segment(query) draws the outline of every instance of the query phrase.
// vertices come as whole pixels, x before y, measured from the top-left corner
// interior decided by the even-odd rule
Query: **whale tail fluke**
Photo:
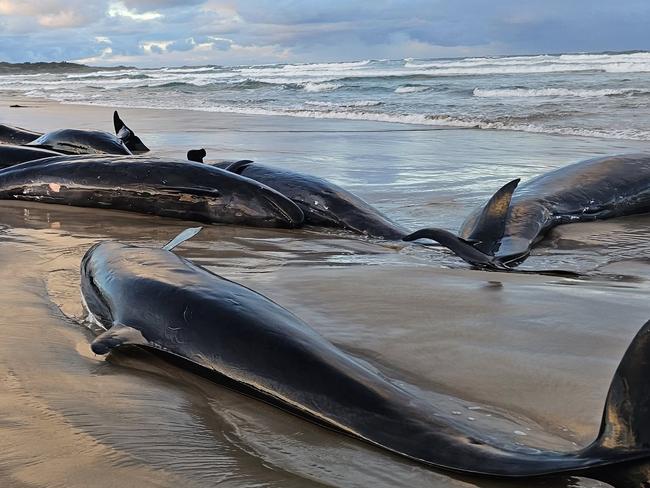
[[[449,249],[462,259],[473,266],[484,269],[505,270],[511,269],[492,255],[486,254],[478,248],[480,241],[465,239],[461,238],[446,230],[437,228],[424,228],[401,238],[405,241],[413,241],[424,238],[433,240],[439,243],[443,246]]]
[[[615,450],[622,453],[647,452],[650,448],[650,321],[648,321],[635,336],[624,355],[615,373],[608,392],[599,434],[597,440],[586,450]]]
[[[514,256],[496,257],[495,254],[499,248],[501,239],[505,232],[506,221],[513,193],[521,179],[515,179],[500,188],[488,201],[480,213],[475,218],[467,237],[459,237],[443,229],[431,228],[422,229],[403,237],[403,241],[411,241],[424,238],[433,239],[449,249],[462,259],[474,266],[486,269],[508,270],[520,263],[526,257],[519,254]]]
[[[119,116],[118,112],[114,111],[113,119],[115,132],[117,136],[132,153],[136,154],[149,152],[149,149],[133,131],[125,125]]]

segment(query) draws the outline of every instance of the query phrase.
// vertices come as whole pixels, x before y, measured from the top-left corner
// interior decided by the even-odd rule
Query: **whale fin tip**
[[[125,125],[119,116],[118,112],[119,111],[115,110],[113,116],[113,120],[115,132],[117,135],[124,126],[125,128]]]
[[[91,348],[94,353],[100,355],[104,355],[108,353],[113,349],[125,345],[147,345],[148,341],[144,337],[140,331],[124,324],[117,323],[109,329],[101,334],[92,341]]]
[[[190,239],[199,233],[202,229],[202,227],[194,227],[185,229],[163,246],[162,245],[162,249],[170,251],[182,243]]]

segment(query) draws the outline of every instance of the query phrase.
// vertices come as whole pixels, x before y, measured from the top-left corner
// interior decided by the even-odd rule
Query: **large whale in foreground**
[[[512,477],[579,471],[650,456],[650,321],[646,323],[631,343],[616,372],[607,396],[602,424],[597,439],[585,448],[566,452],[531,448],[521,445],[514,435],[499,436],[451,414],[448,408],[441,408],[408,392],[371,366],[336,347],[283,307],[250,289],[221,277],[174,254],[170,249],[183,240],[182,234],[162,249],[145,248],[109,241],[96,244],[84,256],[81,266],[81,288],[83,301],[91,320],[105,330],[91,343],[92,350],[100,355],[122,346],[135,345],[151,350],[184,367],[309,420],[428,465],[473,474]]]
[[[407,241],[423,238],[430,238],[449,248],[466,261],[478,267],[504,269],[517,265],[527,258],[533,246],[553,227],[561,224],[599,220],[628,215],[650,212],[650,154],[632,154],[594,158],[569,165],[539,176],[520,186],[518,179],[503,186],[482,208],[478,208],[463,222],[458,236],[441,229],[423,229],[405,237]]]
[[[255,163],[249,159],[235,162],[223,162],[207,163],[258,181],[284,194],[300,207],[305,216],[305,224],[310,225],[343,229],[370,236],[392,240],[400,240],[411,232],[391,220],[359,197],[324,179],[311,175],[272,166]],[[202,162],[206,154],[204,150],[190,150],[186,156],[192,161]]]
[[[201,164],[178,160],[145,156],[105,156],[56,156],[23,163],[0,171],[0,199],[15,199],[87,207],[107,208],[212,223],[223,223],[254,226],[291,228],[301,226],[304,218],[301,210],[290,200],[276,191],[258,182],[227,171]]]

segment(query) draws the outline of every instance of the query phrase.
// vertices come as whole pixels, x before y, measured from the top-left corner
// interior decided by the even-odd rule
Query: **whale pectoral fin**
[[[506,184],[495,193],[486,204],[475,223],[471,233],[466,237],[467,241],[476,241],[475,247],[482,252],[489,255],[493,255],[498,250],[499,242],[505,231],[506,220],[512,196],[521,179],[515,179]]]
[[[184,230],[162,247],[165,250],[170,251],[182,243],[193,237],[199,233],[202,229],[202,227],[196,227],[194,228],[188,228]]]
[[[132,327],[117,323],[94,339],[91,344],[91,348],[94,353],[100,355],[105,355],[113,349],[125,345],[147,345],[148,341],[145,339],[140,331]]]
[[[201,148],[202,149],[193,149],[188,151],[186,156],[189,161],[192,161],[201,163],[205,162],[202,160],[206,157],[207,153],[205,149]]]
[[[241,174],[243,170],[247,168],[249,166],[254,163],[252,160],[241,160],[234,162],[225,168],[227,171],[232,172],[237,174]]]

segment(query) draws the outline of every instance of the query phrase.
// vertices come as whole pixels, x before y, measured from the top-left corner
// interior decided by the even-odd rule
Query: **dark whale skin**
[[[0,144],[0,169],[6,168],[18,164],[25,162],[59,155],[59,153],[44,149],[19,145],[10,145]]]
[[[304,218],[300,209],[283,195],[255,181],[217,168],[181,160],[143,156],[57,156],[16,165],[0,171],[0,199],[16,199],[77,206],[114,209],[212,223],[221,223],[254,226],[291,228],[301,226]]]
[[[132,154],[120,138],[115,135],[103,131],[99,131],[76,129],[61,129],[47,133],[28,143],[29,146],[33,146],[55,151],[62,154],[104,154],[127,155]]]
[[[309,225],[345,229],[361,234],[391,240],[399,240],[409,232],[405,228],[394,222],[360,198],[340,187],[322,178],[263,164],[253,163],[242,168],[239,174],[260,182],[274,189],[287,196],[301,208],[305,216],[305,224]],[[220,162],[213,165],[226,169],[231,162]]]
[[[587,447],[571,452],[547,451],[522,446],[515,438],[500,438],[458,418],[403,389],[374,368],[336,347],[283,307],[250,289],[214,274],[167,250],[146,248],[108,241],[97,244],[86,253],[81,263],[81,287],[84,303],[92,318],[107,330],[92,342],[94,353],[105,354],[117,346],[136,345],[154,351],[180,365],[309,420],[428,465],[460,472],[491,476],[522,477],[583,470],[650,456],[650,388],[647,379],[650,368],[650,321],[642,328],[628,349],[612,381],[598,438]]]

